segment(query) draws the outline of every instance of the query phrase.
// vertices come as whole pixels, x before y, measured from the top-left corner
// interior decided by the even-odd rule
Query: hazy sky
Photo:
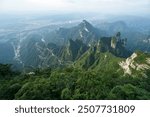
[[[0,12],[40,12],[50,11],[69,12],[90,12],[88,11],[95,12],[105,13],[116,14],[140,14],[150,14],[150,0],[0,0]]]

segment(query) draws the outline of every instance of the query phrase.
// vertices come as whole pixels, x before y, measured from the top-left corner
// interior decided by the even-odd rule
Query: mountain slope
[[[12,43],[14,50],[15,55],[13,60],[14,66],[15,67],[17,68],[18,67],[23,69],[28,68],[37,68],[37,67],[41,68],[50,67],[54,67],[58,66],[62,64],[60,59],[57,57],[58,51],[60,48],[56,46],[57,45],[51,43],[47,44],[45,40],[40,36],[36,34],[37,35],[29,35],[26,39],[17,41],[18,42],[12,42]]]
[[[110,53],[109,52],[105,52],[103,53],[99,51],[98,50],[94,51],[91,49],[89,49],[83,56],[74,63],[74,66],[78,68],[89,70],[99,71],[100,70],[113,70],[112,68],[113,66],[114,70],[115,70],[119,68],[119,65],[118,62],[124,59],[122,57],[122,59],[117,57]]]
[[[59,28],[58,30],[51,32],[51,34],[45,38],[48,42],[51,41],[53,41],[53,43],[60,44],[62,45],[63,44],[67,42],[68,42],[69,39],[75,40],[78,39],[84,41],[82,42],[86,44],[91,43],[95,41],[105,34],[105,32],[104,31],[100,31],[100,30],[94,27],[88,22],[85,20],[83,20],[80,24],[74,27],[70,28]]]
[[[100,36],[100,31],[92,26],[92,25],[85,20],[83,20],[80,24],[74,27],[70,28],[61,28],[58,30],[50,32],[40,32],[38,33],[37,31],[25,32],[19,33],[18,35],[14,36],[14,39],[9,40],[10,46],[12,49],[13,53],[8,52],[12,57],[8,57],[12,60],[6,60],[6,63],[10,63],[14,64],[14,69],[15,67],[22,68],[29,67],[33,68],[40,67],[50,67],[59,66],[65,64],[64,62],[70,62],[74,61],[80,57],[88,48],[88,44],[98,40]],[[5,52],[6,53],[7,53],[7,48]]]
[[[61,54],[60,56],[62,60],[67,61],[74,61],[81,57],[84,52],[89,48],[87,45],[82,42],[82,40],[78,40],[78,39],[74,41],[73,40],[69,40],[68,44],[62,49]]]

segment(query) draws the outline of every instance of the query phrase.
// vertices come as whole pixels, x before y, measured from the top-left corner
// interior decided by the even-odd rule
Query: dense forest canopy
[[[33,74],[29,74],[17,73],[10,70],[10,66],[8,65],[2,65],[1,63],[0,68],[0,99],[19,99],[23,100],[29,99],[34,100],[45,99],[43,100],[50,99],[50,100],[57,99],[72,99],[70,100],[77,99],[75,100],[82,99],[117,99],[132,99],[130,100],[137,99],[150,99],[150,71],[148,74],[148,78],[134,77],[134,78],[128,75],[124,76],[118,73],[116,73],[111,70],[91,71],[93,70],[83,70],[71,67],[66,68],[62,69],[53,69],[49,68],[45,69],[36,69]]]

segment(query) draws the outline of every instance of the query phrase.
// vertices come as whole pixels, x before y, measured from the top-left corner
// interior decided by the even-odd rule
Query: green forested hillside
[[[123,76],[121,72],[113,72],[116,70],[115,67],[112,67],[112,70],[108,69],[98,70],[96,71],[91,69],[87,70],[82,69],[80,68],[76,68],[70,67],[62,69],[53,69],[49,68],[45,69],[36,69],[34,72],[26,74],[20,73],[21,74],[17,73],[11,71],[9,66],[4,65],[0,65],[0,99],[29,99],[33,100],[38,99],[36,100],[43,99],[51,99],[49,100],[58,99],[150,99],[150,72],[147,73],[148,77],[147,78],[137,77],[133,77],[130,75],[124,75]]]

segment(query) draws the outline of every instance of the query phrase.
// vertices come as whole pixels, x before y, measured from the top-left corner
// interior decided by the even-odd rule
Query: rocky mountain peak
[[[81,23],[86,24],[84,25],[90,24],[91,25],[88,21],[84,20],[83,19]]]
[[[90,23],[85,20],[83,20],[79,25],[79,27],[83,30],[87,32],[91,32],[89,31],[94,28]]]

